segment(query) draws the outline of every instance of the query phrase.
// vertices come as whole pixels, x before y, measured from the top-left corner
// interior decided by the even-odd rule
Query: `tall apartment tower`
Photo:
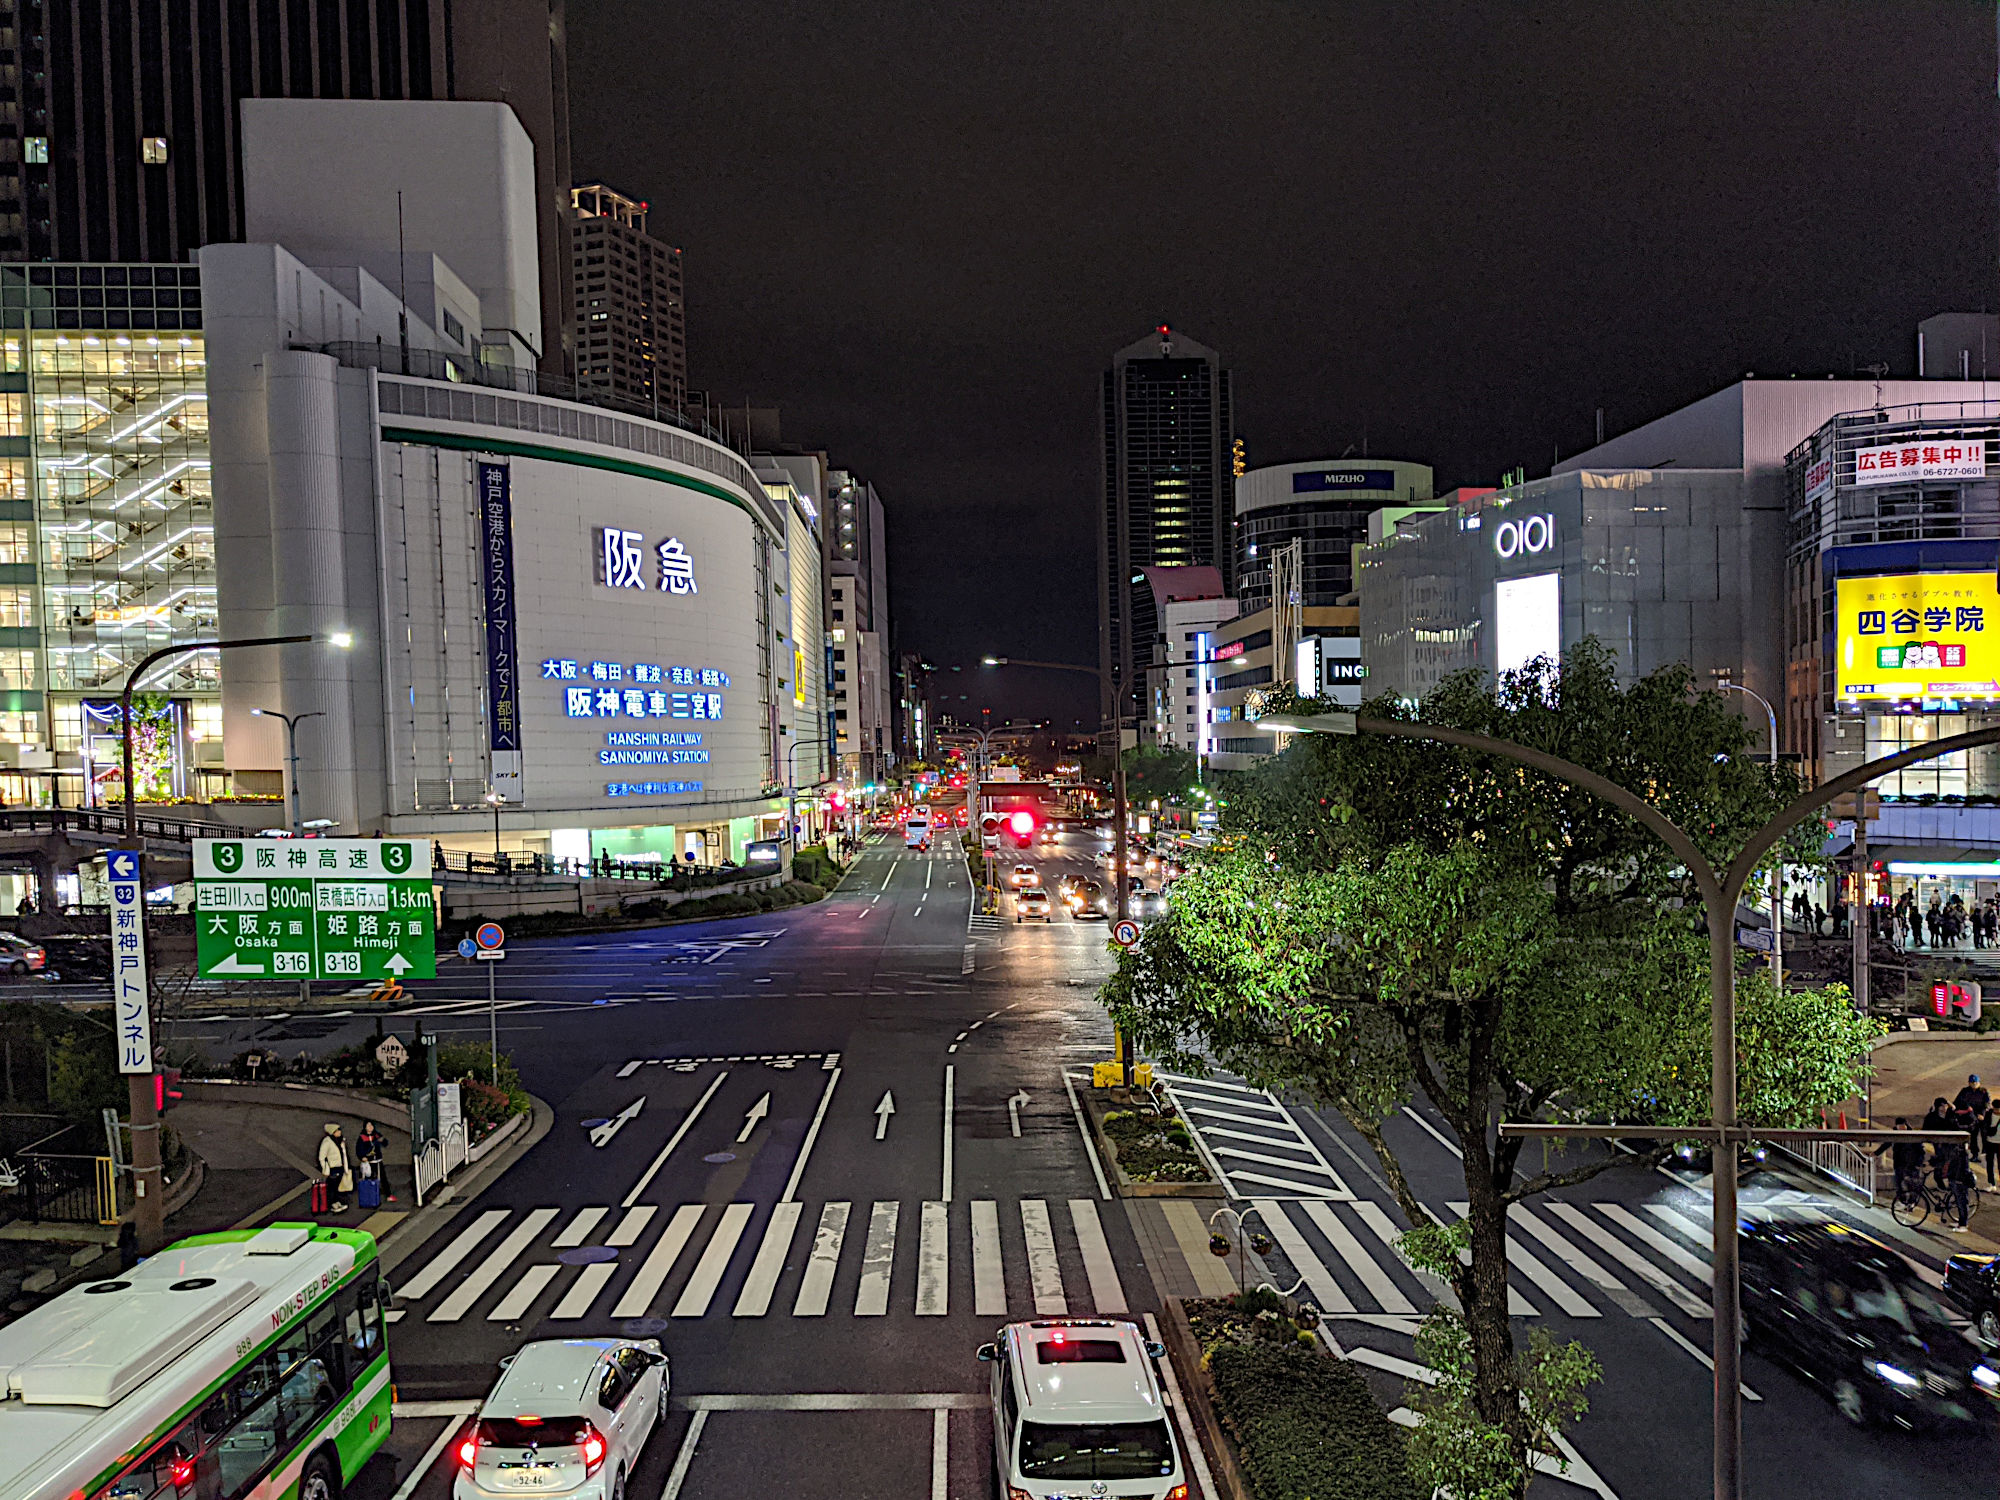
[[[593,181],[572,190],[571,254],[575,301],[576,383],[604,390],[638,405],[677,410],[686,405],[687,383],[682,251],[651,236],[647,231],[648,205]]]
[[[244,239],[244,181],[239,104],[246,98],[287,98],[492,101],[510,105],[534,145],[541,280],[540,367],[549,374],[568,373],[569,260],[565,247],[570,182],[564,0],[231,0],[157,0],[145,5],[82,3],[77,0],[0,0],[0,261],[182,264],[203,244]]]
[[[842,769],[866,781],[888,773],[895,758],[885,519],[882,503],[872,483],[843,470],[829,470],[823,533],[826,552],[827,614],[835,747]]]
[[[1229,374],[1214,351],[1160,324],[1153,334],[1117,352],[1103,377],[1101,403],[1104,499],[1099,538],[1100,663],[1104,676],[1104,714],[1123,720],[1136,711],[1134,695],[1151,664],[1158,630],[1155,602],[1144,571],[1148,567],[1208,566],[1217,569],[1227,594],[1232,571],[1232,418]]]

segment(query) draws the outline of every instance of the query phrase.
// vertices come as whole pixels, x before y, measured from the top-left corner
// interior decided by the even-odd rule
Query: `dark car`
[[[1977,1254],[1959,1254],[1949,1257],[1942,1287],[1946,1299],[1964,1312],[1972,1321],[1981,1339],[1990,1346],[2000,1345],[2000,1256]]]
[[[1906,1428],[1993,1422],[1991,1402],[2000,1391],[2000,1373],[1951,1322],[1945,1307],[1899,1255],[1877,1240],[1836,1220],[1804,1218],[1746,1222],[1740,1228],[1742,1305],[1746,1339],[1827,1389],[1841,1415],[1855,1425],[1883,1424]]]
[[[1080,920],[1091,918],[1108,918],[1113,900],[1103,885],[1094,879],[1086,879],[1078,883],[1070,903],[1073,919]]]
[[[110,939],[104,936],[65,934],[44,939],[42,943],[46,956],[43,977],[74,982],[107,981],[112,977],[112,953]]]

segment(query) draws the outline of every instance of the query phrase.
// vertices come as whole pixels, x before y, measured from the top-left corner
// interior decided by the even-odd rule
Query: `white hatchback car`
[[[1166,1356],[1163,1346],[1143,1340],[1136,1325],[1126,1320],[1061,1318],[1007,1324],[978,1354],[993,1365],[991,1392],[999,1500],[1043,1500],[1079,1496],[1158,1500],[1188,1500],[1189,1488],[1153,1362]]]
[[[598,1339],[533,1341],[502,1363],[502,1375],[482,1404],[474,1428],[458,1447],[453,1500],[517,1500],[524,1495],[559,1495],[580,1500],[623,1500],[628,1478],[664,1410],[669,1386],[668,1362],[657,1340]]]

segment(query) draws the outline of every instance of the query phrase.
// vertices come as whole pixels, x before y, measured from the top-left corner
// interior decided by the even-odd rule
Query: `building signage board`
[[[1907,443],[1857,449],[1854,453],[1854,484],[1859,487],[1923,481],[1984,478],[1987,471],[1984,439],[1976,437],[1957,439],[1932,438]]]
[[[492,758],[492,791],[506,802],[522,801],[522,756],[519,658],[516,645],[517,596],[515,587],[511,515],[510,467],[483,461],[478,466],[482,566],[488,682],[487,705],[490,754]]]
[[[1820,454],[1807,467],[1805,477],[1805,498],[1808,503],[1814,502],[1830,493],[1834,487],[1835,463],[1832,454]]]
[[[125,1074],[147,1074],[154,1071],[150,1018],[141,862],[138,852],[114,849],[106,854],[113,967],[113,991],[119,1071]]]
[[[426,840],[307,839],[197,839],[194,864],[198,972],[201,977],[321,979],[364,982],[435,977],[431,844]]]
[[[1293,494],[1330,493],[1353,491],[1395,491],[1397,487],[1394,471],[1362,468],[1296,472],[1292,476],[1292,490]]]
[[[1841,578],[1836,582],[1836,696],[1848,700],[1877,699],[1912,701],[2000,695],[2000,629],[1988,630],[2000,617],[2000,595],[1992,570]]]

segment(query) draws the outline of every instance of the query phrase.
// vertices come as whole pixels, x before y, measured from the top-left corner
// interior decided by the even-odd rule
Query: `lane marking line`
[[[807,1163],[842,1071],[841,1067],[833,1066],[830,1071],[827,1084],[779,1202],[788,1203],[793,1201]]]
[[[496,1209],[484,1212],[406,1284],[396,1288],[397,1298],[407,1301],[419,1300],[437,1286],[495,1228],[509,1217],[509,1210]]]
[[[1068,1205],[1075,1237],[1081,1252],[1095,1310],[1099,1314],[1128,1312],[1128,1306],[1094,1200],[1070,1198]]]
[[[946,1203],[926,1201],[921,1206],[920,1232],[915,1316],[946,1316],[948,1303],[949,1259],[949,1207]]]
[[[701,1220],[706,1204],[694,1203],[679,1207],[625,1292],[612,1311],[612,1317],[619,1320],[649,1316],[652,1301],[670,1274],[674,1263]]]
[[[829,1202],[824,1205],[807,1265],[793,1308],[793,1317],[825,1316],[852,1206],[847,1202]]]
[[[1216,1500],[1215,1484],[1207,1462],[1206,1454],[1193,1427],[1191,1415],[1183,1398],[1171,1357],[1158,1362],[1174,1412],[1184,1451],[1205,1500]],[[1149,1339],[1154,1342],[1164,1342],[1155,1315],[1147,1311],[1144,1320]]]
[[[978,1316],[1005,1316],[1007,1309],[997,1203],[991,1200],[973,1200],[970,1204],[975,1311]]]
[[[726,1207],[671,1315],[676,1318],[699,1317],[705,1315],[751,1216],[754,1204],[737,1202]]]
[[[1101,1199],[1110,1200],[1112,1196],[1099,1156],[1081,1108],[1071,1075],[1065,1070],[1063,1077],[1070,1104],[1086,1149],[1095,1179],[1098,1185]]]
[[[854,1310],[854,1317],[886,1316],[901,1202],[894,1200],[881,1200],[873,1203],[863,1254]]]
[[[639,1181],[621,1202],[621,1207],[631,1208],[675,1148],[687,1133],[707,1103],[728,1076],[728,1070],[724,1069],[711,1083],[707,1090],[695,1104]]]
[[[687,1432],[661,1495],[661,1500],[676,1500],[680,1494],[696,1451],[699,1440],[708,1415],[707,1409],[696,1408],[694,1412]]]
[[[408,1500],[420,1483],[424,1480],[452,1440],[462,1429],[462,1421],[448,1421],[419,1462],[410,1472],[393,1494],[390,1500]],[[403,1414],[399,1409],[392,1412],[392,1418]]]
[[[804,1206],[794,1201],[786,1201],[775,1205],[764,1236],[733,1310],[734,1317],[760,1317],[767,1314],[778,1280],[784,1269],[784,1263],[795,1237]]]
[[[1683,1336],[1663,1317],[1656,1316],[1646,1319],[1677,1345],[1691,1355],[1713,1374],[1713,1362],[1711,1356]],[[1746,1385],[1739,1382],[1739,1387],[1744,1398],[1751,1401],[1761,1401],[1762,1397]]]
[[[835,1393],[767,1394],[715,1394],[673,1398],[670,1403],[674,1409],[692,1411],[883,1411],[990,1410],[990,1396],[973,1393]]]
[[[931,1500],[948,1500],[948,1429],[949,1411],[938,1407],[933,1414],[931,1469]]]
[[[952,1200],[953,1184],[953,1119],[955,1076],[955,1065],[947,1065],[944,1073],[941,1201],[948,1203]]]

